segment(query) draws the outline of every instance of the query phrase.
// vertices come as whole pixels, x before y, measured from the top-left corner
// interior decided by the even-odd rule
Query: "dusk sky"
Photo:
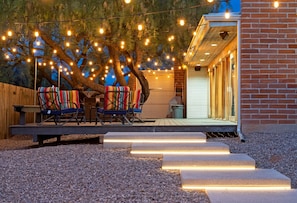
[[[240,12],[240,0],[230,0],[230,5],[229,3],[228,7],[231,11],[232,12]],[[224,12],[226,9],[226,3],[222,3],[221,5],[220,12]]]

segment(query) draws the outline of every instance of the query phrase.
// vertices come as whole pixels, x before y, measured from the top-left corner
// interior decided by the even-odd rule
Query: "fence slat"
[[[0,139],[6,139],[10,137],[9,128],[10,124],[11,125],[19,124],[19,113],[15,112],[14,113],[13,105],[18,105],[16,104],[23,105],[30,105],[34,104],[34,90],[22,87],[7,84],[3,83],[0,83],[0,135]],[[26,122],[33,122],[34,118],[34,114],[33,113],[29,113],[27,114],[26,115]]]

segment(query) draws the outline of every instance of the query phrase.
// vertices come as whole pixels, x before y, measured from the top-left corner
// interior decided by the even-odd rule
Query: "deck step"
[[[228,154],[230,153],[229,148],[229,146],[223,143],[219,142],[207,142],[205,143],[133,143],[132,146],[131,153],[133,156],[148,157],[146,156],[155,157],[163,157],[163,154],[189,154],[187,155],[194,154],[205,154],[215,154],[219,155],[224,154]]]
[[[220,203],[224,202],[233,203],[296,203],[297,201],[297,191],[295,188],[294,190],[278,191],[231,191],[227,190],[221,191],[207,191],[207,194],[211,203]]]
[[[165,154],[163,157],[162,169],[169,170],[181,170],[179,169],[188,170],[255,170],[255,160],[245,154],[238,154],[216,155],[169,155]]]
[[[273,169],[254,169],[256,170],[234,171],[228,171],[230,170],[222,171],[208,171],[186,170],[181,170],[181,175],[182,187],[185,189],[195,189],[218,190],[228,189],[237,190],[243,189],[246,190],[287,190],[291,188],[291,180],[284,175]]]
[[[104,135],[104,148],[130,148],[132,143],[144,143],[142,142],[149,143],[201,143],[206,142],[206,136],[204,133],[198,132],[109,132]]]

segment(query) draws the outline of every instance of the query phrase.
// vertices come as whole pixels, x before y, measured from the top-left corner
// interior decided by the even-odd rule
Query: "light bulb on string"
[[[131,0],[125,0],[123,1],[127,4],[131,3]]]
[[[142,31],[143,29],[143,25],[142,24],[138,24],[138,27],[137,27],[139,31]]]
[[[99,28],[99,32],[100,34],[104,34],[104,29],[103,28]]]
[[[7,34],[10,38],[13,34],[12,31],[9,30],[7,33]]]
[[[208,3],[211,3],[215,0],[207,0]]]
[[[180,19],[179,21],[179,25],[182,26],[186,25],[185,24],[185,20],[184,19]]]

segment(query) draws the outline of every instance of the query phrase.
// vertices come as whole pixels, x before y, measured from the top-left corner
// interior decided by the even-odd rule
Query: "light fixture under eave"
[[[278,8],[279,7],[279,3],[278,0],[275,0],[273,4],[274,6],[274,8]]]
[[[230,19],[230,13],[229,9],[226,9],[225,13],[225,17],[226,19]]]

